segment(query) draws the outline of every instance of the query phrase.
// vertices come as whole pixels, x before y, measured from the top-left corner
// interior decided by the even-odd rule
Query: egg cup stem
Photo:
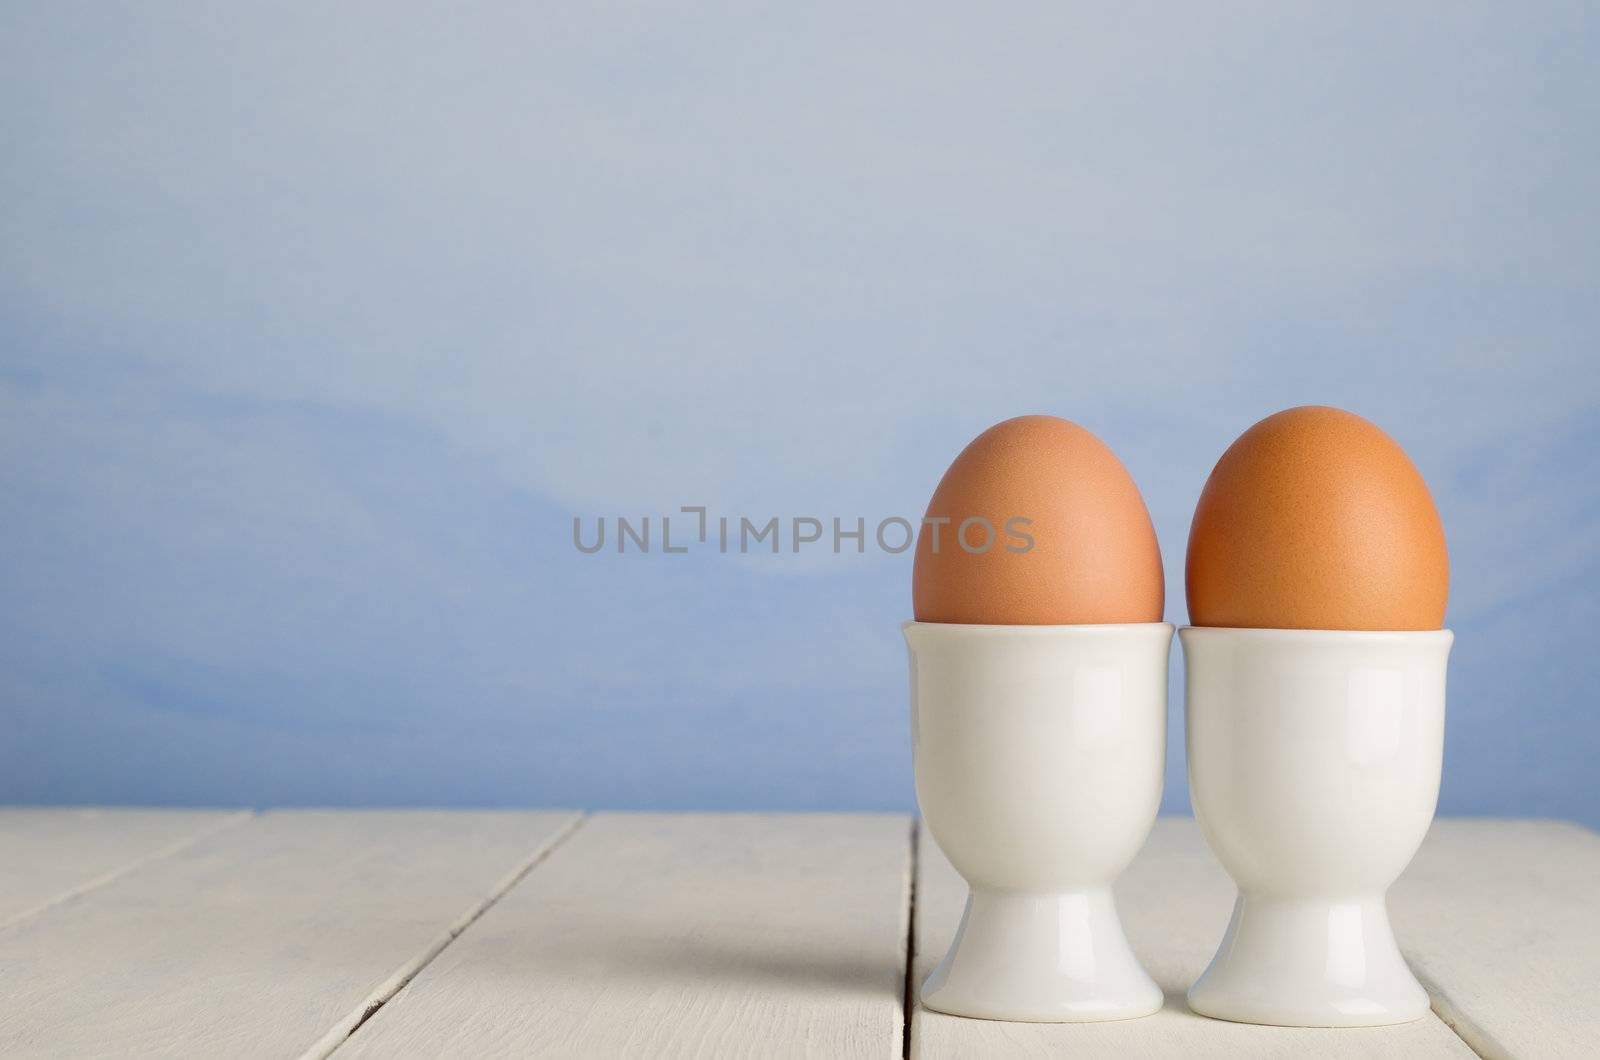
[[[1201,1014],[1231,1021],[1285,1026],[1358,1027],[1408,1022],[1428,1013],[1429,999],[1401,957],[1383,897],[1417,850],[1435,813],[1442,763],[1446,665],[1453,635],[1448,631],[1385,632],[1188,628],[1180,632],[1186,658],[1186,723],[1191,793],[1195,814],[1214,853],[1240,888],[1233,915],[1212,963],[1188,992],[1190,1007]]]
[[[923,986],[920,999],[931,1009],[963,1016],[1037,1023],[1127,1019],[1160,1009],[1164,996],[1136,959],[1125,937],[1112,896],[1112,885],[1145,841],[1159,806],[1164,772],[1167,662],[1173,627],[1160,623],[1086,626],[1001,626],[907,623],[904,628],[911,659],[913,751],[919,804],[932,836],[970,886],[969,901],[951,949]]]

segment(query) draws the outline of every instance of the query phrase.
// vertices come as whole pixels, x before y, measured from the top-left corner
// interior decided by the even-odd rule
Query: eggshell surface
[[[1320,405],[1282,411],[1253,425],[1220,457],[1201,494],[1191,527],[1186,564],[1186,587],[1190,621],[1196,626],[1347,630],[1427,630],[1443,628],[1449,585],[1449,563],[1442,524],[1427,485],[1405,452],[1380,428],[1353,413]]]
[[[1005,421],[983,432],[957,456],[934,491],[918,539],[913,572],[913,611],[918,622],[1032,625],[1160,622],[1164,607],[1164,578],[1157,539],[1142,497],[1122,463],[1094,434],[1071,422],[1051,416],[1025,416]],[[986,537],[982,519],[995,529],[991,546],[978,552]]]

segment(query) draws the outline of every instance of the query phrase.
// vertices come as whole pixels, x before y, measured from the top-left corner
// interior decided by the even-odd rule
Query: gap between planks
[[[1442,989],[1429,977],[1413,966],[1408,959],[1407,964],[1429,997],[1430,1008],[1434,1015],[1474,1053],[1482,1060],[1495,1060],[1512,1055],[1488,1035],[1475,1027]]]
[[[162,847],[144,854],[0,922],[0,932],[41,914],[79,899],[122,878],[126,875],[143,867],[173,856],[203,841],[255,818],[259,813],[254,810],[242,810],[225,817],[200,831],[180,838]]]
[[[577,815],[547,843],[533,853],[491,889],[485,898],[471,907],[416,957],[404,965],[369,995],[359,1008],[340,1021],[302,1055],[300,1060],[326,1060],[347,1041],[373,1016],[398,994],[454,941],[538,866],[569,840],[592,815],[586,811]]]
[[[910,1060],[912,1053],[913,1013],[917,1002],[916,995],[917,985],[915,977],[918,858],[920,847],[920,817],[912,815],[910,821],[904,957],[904,987],[902,1005],[902,1060]]]

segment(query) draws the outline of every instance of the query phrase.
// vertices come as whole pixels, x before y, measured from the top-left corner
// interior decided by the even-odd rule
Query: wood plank
[[[910,819],[904,816],[600,815],[591,819],[544,865],[520,884],[349,1039],[335,1060],[403,1055],[475,1057],[735,1056],[900,1057],[903,1049],[903,977],[910,862]]]
[[[569,813],[286,812],[266,814],[140,867],[78,901],[55,907],[0,934],[0,1051],[8,1057],[60,1055],[283,1057],[334,1047],[371,1007],[389,996],[579,818]]]
[[[930,1060],[961,1057],[1214,1057],[1241,1060],[1295,1056],[1385,1058],[1404,1060],[1437,1057],[1473,1058],[1473,1051],[1442,1022],[1434,1016],[1400,1027],[1364,1029],[1305,1029],[1250,1026],[1202,1018],[1187,1010],[1183,994],[1209,961],[1229,919],[1235,889],[1210,854],[1193,820],[1164,817],[1118,887],[1118,902],[1131,943],[1166,995],[1166,1007],[1152,1016],[1132,1021],[1083,1024],[1019,1024],[964,1019],[913,1007],[912,1056]],[[965,901],[965,884],[924,829],[920,837],[916,899],[915,983],[918,988],[950,944]]]
[[[1391,910],[1405,954],[1433,996],[1435,1009],[1483,1057],[1592,1058],[1600,1053],[1600,835],[1565,822],[1448,820],[1437,821],[1420,854],[1391,893]]]
[[[135,867],[170,854],[218,830],[243,823],[251,814],[239,811],[19,807],[0,810],[0,930],[104,886]]]

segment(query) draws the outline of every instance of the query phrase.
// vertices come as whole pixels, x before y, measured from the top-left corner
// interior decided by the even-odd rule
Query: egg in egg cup
[[[1417,851],[1434,816],[1442,769],[1446,671],[1453,634],[1442,627],[1449,580],[1443,531],[1426,486],[1405,453],[1373,424],[1341,410],[1313,407],[1282,412],[1252,427],[1223,455],[1201,495],[1190,537],[1186,577],[1192,626],[1180,632],[1186,663],[1186,729],[1191,800],[1206,841],[1239,887],[1231,919],[1213,961],[1187,994],[1194,1012],[1231,1021],[1288,1026],[1359,1027],[1409,1022],[1428,1013],[1429,999],[1400,954],[1387,913],[1384,894]]]
[[[951,948],[920,990],[929,1009],[962,1016],[1036,1022],[1113,1020],[1145,1016],[1161,1008],[1164,994],[1142,967],[1124,936],[1111,887],[1145,841],[1160,805],[1165,761],[1168,656],[1174,627],[1161,621],[1165,593],[1159,549],[1139,491],[1117,458],[1087,430],[1051,416],[1007,420],[979,436],[953,463],[933,496],[919,541],[913,580],[915,620],[902,627],[909,650],[914,768],[919,806],[933,838],[970,886],[968,902]],[[963,527],[1020,528],[1028,540],[980,550],[976,532],[962,538]]]

